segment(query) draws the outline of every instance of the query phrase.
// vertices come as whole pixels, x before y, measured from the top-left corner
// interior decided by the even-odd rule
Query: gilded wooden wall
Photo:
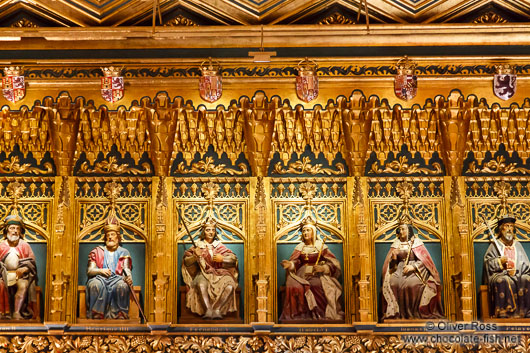
[[[378,351],[384,344],[397,351],[411,349],[400,340],[403,324],[378,325],[378,300],[375,245],[388,240],[402,212],[407,212],[428,242],[439,244],[444,285],[444,312],[448,320],[470,321],[480,319],[475,274],[474,242],[486,241],[481,215],[493,220],[506,207],[517,215],[521,240],[528,240],[530,191],[529,132],[530,118],[529,81],[521,77],[515,97],[506,102],[497,100],[492,91],[491,61],[481,66],[474,60],[420,62],[418,94],[412,101],[401,101],[393,94],[394,65],[389,61],[356,62],[332,61],[320,63],[320,93],[316,101],[307,104],[296,99],[292,62],[277,62],[261,69],[261,75],[225,61],[223,96],[217,103],[205,103],[198,95],[198,72],[189,63],[128,65],[125,70],[125,97],[117,103],[107,103],[100,97],[98,68],[89,62],[63,70],[46,64],[25,69],[27,97],[15,104],[5,101],[0,116],[0,214],[3,218],[15,204],[28,223],[30,242],[46,244],[45,269],[39,269],[43,283],[43,321],[27,326],[2,322],[0,329],[11,332],[0,339],[0,347],[16,350],[91,351],[269,351]],[[278,246],[297,242],[296,226],[305,212],[312,211],[332,243],[342,244],[345,321],[342,325],[290,327],[278,324]],[[243,325],[194,326],[179,324],[178,281],[182,245],[189,244],[182,220],[195,232],[208,212],[220,219],[225,241],[244,246]],[[148,324],[105,326],[78,322],[78,281],[87,260],[79,257],[81,245],[101,241],[101,227],[111,206],[117,209],[127,243],[144,244],[143,306]],[[87,335],[91,331],[111,332],[108,337]],[[529,63],[521,63],[520,73],[527,74]],[[422,323],[409,324],[425,334]],[[382,335],[381,327],[389,327],[390,335]],[[24,339],[15,335],[37,333]],[[119,336],[120,331],[129,332],[132,336]],[[440,346],[436,349],[450,350],[452,346]],[[209,335],[194,335],[201,330]],[[487,349],[501,350],[495,345]]]

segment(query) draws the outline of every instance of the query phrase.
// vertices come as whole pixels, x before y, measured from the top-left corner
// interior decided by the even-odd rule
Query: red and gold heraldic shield
[[[394,87],[396,96],[399,98],[407,101],[414,98],[417,94],[417,75],[399,74],[395,76]]]
[[[199,80],[199,90],[201,98],[206,101],[211,103],[216,101],[221,98],[222,92],[222,78],[218,75],[212,72],[203,72],[203,74]]]
[[[24,76],[12,75],[8,75],[2,78],[3,96],[8,100],[15,103],[19,101],[24,98],[25,94],[25,83]]]
[[[124,94],[124,81],[123,77],[117,76],[107,76],[101,78],[101,92],[103,99],[109,102],[113,103],[118,101],[123,98]]]
[[[312,72],[299,72],[299,74],[296,78],[296,92],[299,99],[305,102],[309,102],[317,98],[319,93],[318,77]]]
[[[296,92],[299,99],[307,103],[317,98],[319,93],[318,75],[317,74],[318,67],[317,63],[313,60],[311,60],[306,57],[305,59],[300,61],[297,67],[298,73],[296,79]]]

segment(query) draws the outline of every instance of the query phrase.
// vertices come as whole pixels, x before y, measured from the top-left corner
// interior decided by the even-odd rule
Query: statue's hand
[[[506,264],[508,260],[506,256],[501,256],[500,259],[501,264],[505,269],[506,265]]]
[[[403,272],[406,276],[409,273],[414,271],[414,267],[411,265],[406,265],[403,270]]]
[[[202,257],[202,251],[204,251],[200,248],[196,247],[194,249],[194,253],[196,257]]]
[[[217,254],[213,256],[213,261],[216,262],[223,262],[224,257],[222,256],[224,255],[218,254]]]
[[[18,278],[22,278],[24,275],[28,270],[28,268],[24,267],[20,268],[19,267],[16,271],[16,277]]]
[[[285,260],[281,261],[281,266],[286,270],[288,270],[291,266],[292,262],[288,260]]]
[[[112,271],[109,269],[101,269],[100,272],[101,275],[108,278],[109,277],[112,275]]]
[[[125,275],[124,280],[129,286],[132,286],[133,282],[131,277],[130,276],[126,276]]]
[[[313,268],[313,272],[316,273],[324,273],[326,269],[325,268],[323,265],[315,265]]]

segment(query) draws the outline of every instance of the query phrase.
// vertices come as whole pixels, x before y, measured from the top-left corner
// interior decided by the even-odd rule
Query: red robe
[[[19,258],[19,268],[26,267],[30,270],[26,273],[25,277],[27,276],[30,284],[26,298],[35,298],[36,296],[34,283],[36,280],[36,266],[34,254],[29,244],[22,239],[19,239],[17,246],[15,248]],[[5,314],[10,314],[10,309],[9,292],[6,284],[7,278],[7,274],[3,265],[0,283],[0,313]],[[7,240],[0,243],[0,261],[3,263],[11,248]]]
[[[298,244],[288,260],[294,264],[294,271],[287,273],[285,288],[285,295],[282,312],[280,320],[285,322],[295,320],[344,320],[344,315],[340,300],[342,293],[342,287],[338,280],[341,275],[341,270],[340,263],[326,245],[325,246],[319,239],[315,245],[306,245],[303,243]],[[310,266],[314,266],[319,256],[320,249],[322,249],[319,261],[319,265],[323,263],[329,268],[329,274],[324,274],[306,275],[306,271]],[[310,249],[308,253],[303,253],[303,248]]]
[[[89,254],[89,262],[94,262],[99,269],[104,268],[104,258],[105,246],[98,246],[92,250]],[[119,258],[118,263],[115,269],[110,269],[114,271],[118,275],[122,275],[124,268],[123,264],[126,259],[130,259],[130,268],[132,271],[132,260],[130,256],[128,251],[121,247],[119,247],[116,251]]]
[[[415,238],[412,248],[413,257],[421,262],[428,272],[428,276],[423,279],[425,282],[421,291],[414,295],[422,296],[425,292],[425,287],[429,287],[429,291],[436,294],[427,302],[415,308],[409,308],[408,312],[413,312],[415,317],[408,317],[404,309],[400,307],[397,313],[391,317],[386,317],[387,306],[390,305],[387,301],[387,297],[391,298],[393,294],[389,292],[385,292],[385,283],[391,275],[388,270],[390,265],[392,249],[396,248],[400,240],[396,240],[392,245],[387,255],[383,266],[382,277],[383,284],[382,287],[382,308],[383,318],[404,318],[425,319],[442,318],[443,316],[441,301],[441,283],[439,274],[433,261],[428,251],[421,240]],[[411,287],[410,290],[402,290],[399,295],[409,295],[413,291]],[[421,300],[416,300],[412,299],[407,301],[420,303]],[[402,278],[402,283],[406,285],[406,278]],[[403,302],[398,299],[397,302]],[[394,307],[397,305],[394,302]],[[392,298],[394,301],[396,298]]]
[[[218,240],[213,241],[211,245],[203,240],[199,240],[196,245],[203,250],[201,256],[200,261],[202,265],[202,270],[196,262],[187,267],[183,260],[182,269],[182,274],[184,282],[189,289],[186,295],[186,306],[193,312],[199,315],[203,315],[205,311],[200,291],[194,283],[199,276],[204,276],[208,282],[208,293],[211,303],[215,303],[228,285],[233,287],[230,299],[220,309],[222,315],[231,312],[237,311],[236,289],[238,286],[238,267],[237,258],[234,253]],[[232,266],[227,266],[223,263],[213,261],[213,257],[218,254],[223,256],[232,258],[234,262]],[[184,253],[184,259],[188,257],[194,256],[194,246]],[[209,244],[211,247],[212,255],[208,249]]]

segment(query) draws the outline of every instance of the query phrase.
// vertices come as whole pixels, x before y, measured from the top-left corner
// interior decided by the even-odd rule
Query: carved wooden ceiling
[[[157,15],[157,26],[259,25],[284,24],[320,24],[325,25],[365,23],[365,1],[367,5],[370,23],[418,24],[437,23],[487,23],[530,22],[530,1],[518,0],[475,0],[469,1],[455,0],[270,0],[0,0],[0,26],[7,27],[79,27],[102,26],[152,26],[154,2],[159,1],[160,16]]]

